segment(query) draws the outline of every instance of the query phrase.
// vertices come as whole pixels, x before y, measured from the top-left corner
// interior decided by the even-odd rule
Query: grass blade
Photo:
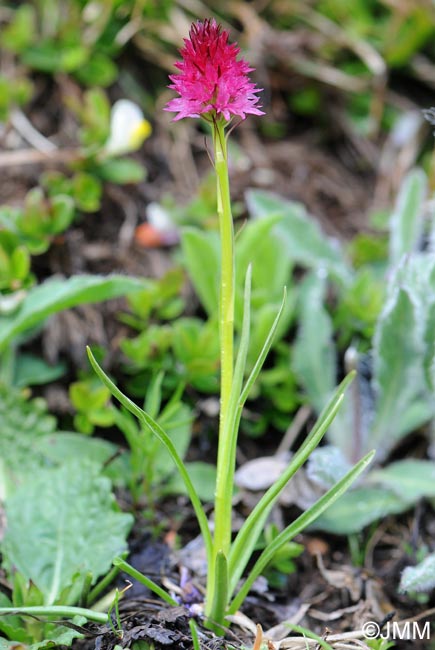
[[[318,430],[317,436],[304,445],[293,458],[285,471],[281,476],[266,492],[244,523],[232,545],[230,556],[230,593],[233,593],[243,573],[272,508],[280,493],[288,482],[301,467],[319,443],[335,416],[335,411],[330,418],[324,422],[324,427]],[[337,410],[342,402],[337,403]]]
[[[268,489],[244,523],[232,545],[229,558],[230,594],[231,596],[247,564],[267,518],[278,496],[287,483],[302,465],[317,446],[328,429],[336,414],[344,397],[343,392],[355,376],[351,373],[343,381],[336,390],[329,403],[319,417],[311,432],[295,455],[282,476]]]
[[[240,396],[239,407],[241,410],[249,395],[249,393],[258,376],[263,365],[266,357],[272,345],[274,336],[275,334],[285,306],[286,298],[286,288],[284,288],[284,293],[282,302],[262,349],[258,358],[247,380]]]
[[[213,628],[216,624],[220,627],[224,624],[224,614],[225,616],[228,600],[228,569],[227,560],[223,552],[219,551],[216,556],[215,567],[215,587],[213,595],[213,600],[209,617],[208,616],[210,627]]]
[[[192,638],[192,640],[193,650],[201,650],[201,648],[199,640],[198,629],[196,621],[194,619],[190,619],[189,622],[189,627],[191,632]]]
[[[251,290],[252,266],[249,265],[246,272],[244,291],[243,316],[242,326],[238,352],[234,371],[232,391],[233,393],[233,399],[238,401],[240,394],[243,382],[249,345],[250,333],[250,310]]]
[[[173,443],[166,433],[157,422],[121,392],[111,379],[104,372],[95,359],[89,347],[87,349],[89,359],[92,366],[96,373],[111,393],[123,406],[140,420],[147,425],[152,432],[161,442],[165,446],[172,458],[185,484],[190,499],[195,512],[200,529],[202,534],[209,564],[210,564],[212,553],[212,541],[207,519],[200,500],[182,460],[177,452]]]
[[[139,571],[137,570],[120,557],[118,557],[113,560],[113,565],[120,570],[124,571],[125,573],[145,586],[151,591],[157,595],[168,604],[175,607],[180,604],[173,598],[162,588],[153,581],[145,576]]]
[[[300,515],[296,520],[280,533],[266,549],[262,552],[237,595],[231,604],[229,610],[229,614],[234,614],[239,608],[243,602],[255,580],[261,573],[271,560],[276,552],[286,543],[292,539],[309,525],[345,492],[356,479],[367,467],[375,455],[375,451],[371,451],[364,457],[334,486],[329,490],[312,506]]]

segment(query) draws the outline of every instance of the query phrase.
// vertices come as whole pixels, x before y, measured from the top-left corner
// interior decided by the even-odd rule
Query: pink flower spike
[[[180,51],[183,60],[174,64],[180,72],[169,77],[172,83],[169,87],[177,92],[180,96],[169,101],[164,110],[178,113],[173,121],[187,117],[198,118],[224,119],[228,123],[234,115],[244,120],[247,114],[264,115],[258,106],[260,89],[249,79],[248,73],[253,70],[244,59],[236,59],[240,51],[236,44],[228,44],[229,33],[216,23],[215,18],[192,24],[188,39],[184,39],[185,45]]]

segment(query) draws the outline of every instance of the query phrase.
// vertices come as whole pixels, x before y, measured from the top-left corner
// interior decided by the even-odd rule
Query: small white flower
[[[161,231],[168,231],[174,229],[174,224],[167,210],[157,202],[150,202],[146,208],[146,214],[147,220],[156,230]]]
[[[104,147],[104,154],[112,156],[116,156],[131,152],[139,149],[143,142],[151,134],[151,125],[145,118],[140,108],[134,103],[126,99],[120,99],[112,106],[110,125],[110,135]]]

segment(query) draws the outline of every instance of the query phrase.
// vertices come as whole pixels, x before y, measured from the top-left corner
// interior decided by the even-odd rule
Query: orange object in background
[[[162,238],[162,233],[150,224],[148,223],[143,223],[136,228],[135,235],[135,241],[140,245],[146,248],[155,248],[164,245]]]
[[[135,242],[142,247],[147,248],[155,248],[171,246],[177,243],[179,238],[178,233],[175,229],[171,230],[160,230],[146,221],[138,226],[135,231]]]

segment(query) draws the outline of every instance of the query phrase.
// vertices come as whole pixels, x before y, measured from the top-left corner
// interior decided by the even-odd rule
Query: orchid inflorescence
[[[181,72],[170,76],[172,83],[169,87],[177,92],[180,96],[169,101],[164,110],[178,113],[174,121],[187,117],[211,119],[223,119],[228,123],[234,115],[244,119],[247,114],[260,115],[264,114],[258,105],[259,99],[257,95],[260,91],[249,78],[248,73],[253,70],[245,60],[236,58],[240,51],[236,44],[228,44],[229,33],[216,23],[215,19],[195,22],[191,28],[188,39],[184,39],[185,46],[180,51],[183,60],[174,64]]]

